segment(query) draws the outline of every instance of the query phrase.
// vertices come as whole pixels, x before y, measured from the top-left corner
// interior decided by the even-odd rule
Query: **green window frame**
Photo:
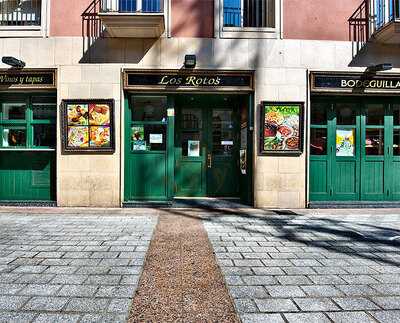
[[[52,151],[56,149],[56,139],[57,99],[55,95],[47,94],[33,94],[35,95],[6,96],[0,97],[0,150],[50,150]],[[25,106],[24,117],[16,119],[8,118],[5,117],[5,106],[8,104],[20,104]],[[7,129],[11,130],[25,130],[24,140],[20,138],[15,141],[21,140],[23,143],[10,146],[9,144],[6,144]],[[35,110],[41,106],[45,109],[52,109],[51,113],[46,113],[40,118],[35,118],[34,115]],[[35,129],[40,130],[41,135],[35,137]],[[20,134],[16,131],[14,134],[14,139]],[[53,139],[50,144],[49,139]],[[10,136],[10,132],[8,132],[8,136]]]

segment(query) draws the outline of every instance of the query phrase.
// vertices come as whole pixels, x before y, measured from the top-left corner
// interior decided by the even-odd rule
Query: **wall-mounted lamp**
[[[195,68],[196,64],[196,55],[185,55],[184,66],[186,68]]]
[[[21,68],[25,67],[26,63],[22,61],[17,59],[17,58],[9,56],[3,56],[2,58],[2,62],[5,64],[9,65],[15,68]]]
[[[366,72],[371,73],[375,73],[377,72],[391,70],[393,67],[394,66],[390,63],[385,63],[381,64],[370,66],[367,68]]]

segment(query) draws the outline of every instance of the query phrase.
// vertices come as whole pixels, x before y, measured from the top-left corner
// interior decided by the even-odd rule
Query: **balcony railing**
[[[41,17],[42,5],[41,0],[0,0],[0,26],[41,26]]]
[[[400,0],[364,0],[361,4],[349,19],[349,35],[350,39],[353,43],[353,48],[357,54],[362,49],[366,43],[373,38],[378,38],[379,33],[385,29],[388,26],[394,23],[400,22]],[[385,35],[385,40],[382,42],[392,42],[387,40],[394,35]],[[397,31],[388,31],[391,33],[395,33]]]

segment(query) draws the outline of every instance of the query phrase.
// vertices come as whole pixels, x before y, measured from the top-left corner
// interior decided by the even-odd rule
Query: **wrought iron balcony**
[[[364,0],[361,4],[349,19],[349,35],[357,52],[369,41],[386,44],[400,44],[400,0]]]
[[[82,30],[84,35],[90,38],[107,37],[153,38],[157,38],[161,36],[165,29],[164,7],[163,9],[164,0],[94,0],[82,15]]]
[[[31,26],[36,27],[41,25],[41,17],[42,5],[41,0],[0,0],[0,26],[9,26],[16,27],[21,26],[24,28]]]

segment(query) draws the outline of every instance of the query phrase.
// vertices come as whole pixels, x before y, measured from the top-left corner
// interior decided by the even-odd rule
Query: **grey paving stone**
[[[371,277],[382,283],[391,284],[389,283],[399,284],[400,282],[400,275],[398,274],[381,274],[377,275],[371,275]],[[370,283],[373,284],[373,283],[374,282]]]
[[[296,312],[299,310],[298,309],[294,303],[289,299],[256,299],[254,300],[258,308],[261,312],[267,312],[271,313],[278,312]]]
[[[27,285],[23,284],[6,284],[0,283],[0,294],[5,295],[16,295],[20,291]]]
[[[94,285],[96,286],[88,285],[65,285],[58,291],[57,295],[59,296],[78,297],[92,297],[97,291],[99,287],[100,286]]]
[[[294,265],[288,260],[284,259],[283,259],[263,259],[262,261],[265,266],[270,267],[289,267]]]
[[[336,275],[309,275],[308,277],[312,282],[312,283],[320,285],[331,285],[344,284],[346,283],[343,279]]]
[[[100,298],[77,298],[73,297],[67,305],[66,309],[67,311],[88,312],[99,312],[106,311],[110,302],[110,299]]]
[[[24,305],[23,309],[25,310],[32,311],[61,311],[69,300],[67,297],[35,297],[31,299]]]
[[[301,287],[307,295],[315,297],[328,297],[341,296],[344,294],[343,293],[334,287],[329,285],[311,285],[309,286],[301,286]]]
[[[49,274],[72,274],[76,272],[78,268],[79,267],[73,266],[48,266],[44,273]]]
[[[41,258],[60,258],[64,256],[65,252],[40,252],[34,257]]]
[[[338,267],[335,266],[331,267],[312,267],[312,268],[317,274],[322,275],[332,275],[347,274],[347,273],[342,267]]]
[[[75,323],[79,321],[80,315],[78,314],[59,314],[43,313],[38,315],[38,316],[34,321],[34,323],[55,323],[53,322],[62,323]]]
[[[350,274],[366,274],[364,275],[371,274],[377,274],[378,272],[372,268],[368,266],[351,266],[347,267],[344,267],[342,268]]]
[[[118,315],[114,313],[112,314],[102,314],[104,315],[98,314],[90,314],[84,315],[81,319],[79,323],[126,323],[127,318],[126,315],[120,314]]]
[[[36,273],[40,273],[44,272],[47,268],[47,266],[39,266],[41,265],[35,266],[30,266],[23,265],[19,266],[13,270],[13,273],[19,273],[23,274],[27,273],[31,273],[35,274]]]
[[[244,314],[240,315],[240,316],[242,323],[285,323],[281,315],[277,314],[263,314],[257,313],[259,314]]]
[[[384,294],[396,296],[400,296],[400,285],[398,284],[374,284],[370,285],[370,287],[377,291],[380,294]]]
[[[23,312],[0,312],[0,322],[3,323],[30,323],[34,319],[36,315],[35,313]]]
[[[11,310],[17,310],[21,308],[29,299],[29,297],[19,296],[12,296],[6,295],[8,296],[0,296],[0,311]]]
[[[305,297],[306,295],[302,289],[300,287],[296,286],[284,286],[276,285],[274,286],[265,286],[265,287],[269,294],[273,297],[285,298],[298,297]]]
[[[368,275],[340,275],[340,279],[341,278],[349,284],[366,284],[364,285],[370,284],[374,284],[378,282],[375,279]]]
[[[260,260],[256,259],[246,259],[238,260],[240,259],[237,259],[233,260],[234,265],[240,267],[262,267],[264,266],[262,262]]]
[[[309,312],[314,312],[333,311],[341,309],[333,303],[330,299],[326,298],[295,298],[294,301],[297,304],[301,311]]]
[[[377,293],[375,290],[370,287],[366,285],[336,285],[335,287],[348,296],[365,296],[376,295]]]
[[[338,323],[369,323],[376,322],[373,318],[366,313],[364,312],[358,311],[360,312],[338,312],[326,313],[333,322]]]
[[[276,267],[253,267],[251,268],[254,273],[254,274],[263,276],[264,275],[273,275],[271,276],[278,275],[284,275],[285,273],[282,268]],[[292,268],[290,267],[284,267],[287,268]]]
[[[46,296],[55,295],[57,292],[63,286],[59,285],[41,284],[29,284],[19,292],[19,295],[40,296]]]
[[[370,299],[381,307],[381,308],[386,309],[400,310],[400,296],[381,296],[377,297],[373,297]]]
[[[242,280],[243,280],[245,285],[253,286],[258,285],[271,285],[278,284],[278,282],[276,278],[272,276],[257,276],[251,275],[253,276],[241,276]]]
[[[127,286],[100,286],[97,291],[95,296],[98,297],[112,297],[127,298],[131,297],[132,299],[135,290],[135,286],[129,285],[125,285]]]
[[[86,275],[93,274],[101,275],[102,274],[106,274],[110,272],[110,267],[108,266],[84,266],[79,268],[74,272],[77,274],[82,274]]]
[[[252,252],[250,253],[241,253],[244,259],[267,259],[271,258],[268,253]]]
[[[108,312],[128,313],[131,305],[132,303],[132,299],[130,298],[116,298],[112,299],[108,308],[107,311]]]
[[[286,275],[288,276],[276,276],[276,277],[280,284],[285,285],[308,285],[312,283],[306,276],[298,275],[300,276],[292,276]]]
[[[258,312],[258,309],[252,299],[234,299],[235,306],[236,310],[240,313],[251,313]]]
[[[288,275],[314,275],[317,273],[310,267],[282,267],[283,271]]]
[[[89,284],[92,285],[96,284],[109,285],[114,285],[119,284],[119,283],[121,280],[121,276],[119,275],[89,275],[85,281],[85,284]]]
[[[376,318],[379,322],[384,323],[395,323],[400,322],[400,311],[396,310],[398,311],[374,311],[370,312],[372,316]]]
[[[302,267],[300,266],[307,267],[322,266],[322,264],[316,260],[312,259],[292,259],[290,260],[294,266],[297,266]]]
[[[266,291],[263,287],[259,286],[229,286],[229,290],[233,298],[263,298],[268,297],[268,295]]]
[[[226,276],[224,277],[227,285],[243,285],[244,283],[241,277],[239,276]]]
[[[354,311],[361,310],[365,311],[367,310],[371,310],[380,309],[377,305],[373,303],[369,300],[365,298],[361,297],[348,297],[344,298],[334,298],[333,300],[344,310],[351,310],[349,311],[356,310]]]
[[[224,275],[237,275],[241,276],[248,275],[252,275],[253,272],[252,271],[250,267],[227,267],[223,266],[225,267],[221,267],[221,270]]]
[[[120,282],[120,285],[137,285],[139,281],[140,277],[139,275],[123,275]]]
[[[45,274],[41,273],[43,274],[22,274],[19,278],[14,281],[18,283],[37,284],[45,284],[50,282],[55,276],[54,274]]]
[[[331,322],[328,318],[324,313],[284,313],[284,315],[286,319],[289,323],[329,323]]]
[[[51,282],[53,284],[81,284],[86,280],[87,280],[89,276],[88,275],[70,274],[57,274],[59,275],[55,275]]]

